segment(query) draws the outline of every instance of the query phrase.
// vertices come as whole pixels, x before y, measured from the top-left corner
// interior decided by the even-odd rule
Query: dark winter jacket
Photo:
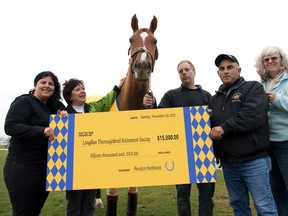
[[[233,85],[228,87],[221,85],[218,91],[212,98],[211,108],[213,113],[211,120],[212,127],[220,126],[224,129],[224,134],[220,140],[213,140],[213,143],[215,156],[220,158],[222,162],[235,163],[266,156],[269,145],[269,130],[267,114],[268,110],[268,100],[262,85],[255,81],[245,81],[241,76]]]
[[[49,120],[50,114],[56,114],[57,110],[62,110],[66,107],[59,101],[53,105],[53,107],[48,108],[46,104],[41,101],[31,94],[24,94],[24,95],[17,97],[12,103],[6,117],[4,129],[5,129],[5,133],[11,137],[7,159],[8,160],[29,164],[37,164],[41,165],[46,166],[47,156],[48,143],[48,139],[49,138],[45,137],[44,131],[46,127],[49,127]]]

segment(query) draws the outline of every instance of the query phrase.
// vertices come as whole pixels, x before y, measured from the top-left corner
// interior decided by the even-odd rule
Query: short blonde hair
[[[281,60],[280,67],[280,73],[287,71],[288,73],[288,61],[287,56],[279,47],[275,46],[266,46],[268,47],[264,48],[260,55],[256,58],[256,62],[254,66],[256,69],[256,71],[259,75],[262,81],[266,81],[269,79],[269,75],[267,70],[266,70],[264,65],[263,62],[263,58],[268,55],[276,54],[276,53],[280,55]]]

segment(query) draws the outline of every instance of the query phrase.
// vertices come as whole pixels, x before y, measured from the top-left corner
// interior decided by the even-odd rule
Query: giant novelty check
[[[181,184],[186,183],[203,183],[216,181],[216,169],[211,138],[209,134],[211,129],[207,105],[190,107],[112,112],[105,112],[78,114],[71,114],[66,118],[62,118],[58,115],[50,115],[50,125],[54,130],[57,137],[52,143],[48,142],[48,153],[46,191],[87,189],[131,187]]]

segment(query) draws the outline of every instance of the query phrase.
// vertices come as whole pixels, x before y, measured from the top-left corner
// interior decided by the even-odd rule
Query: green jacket
[[[116,85],[115,85],[113,89],[105,96],[104,96],[100,99],[96,101],[89,102],[87,103],[89,108],[88,107],[89,113],[96,112],[100,112],[109,111],[117,95],[119,94],[120,90]]]

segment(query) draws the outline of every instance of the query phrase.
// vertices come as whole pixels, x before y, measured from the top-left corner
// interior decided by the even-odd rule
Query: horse
[[[131,21],[131,25],[133,33],[129,40],[130,44],[128,55],[130,55],[128,71],[120,92],[117,97],[110,111],[115,111],[134,110],[145,109],[143,102],[143,98],[146,93],[152,94],[151,87],[151,73],[153,72],[155,63],[158,57],[157,41],[154,35],[154,33],[157,27],[157,19],[154,15],[149,28],[140,28],[139,30],[137,16],[134,14]],[[107,188],[107,207],[106,216],[112,216],[116,215],[117,210],[118,192],[116,188]],[[137,205],[138,187],[128,187],[127,204],[127,216],[133,216],[137,214]]]

